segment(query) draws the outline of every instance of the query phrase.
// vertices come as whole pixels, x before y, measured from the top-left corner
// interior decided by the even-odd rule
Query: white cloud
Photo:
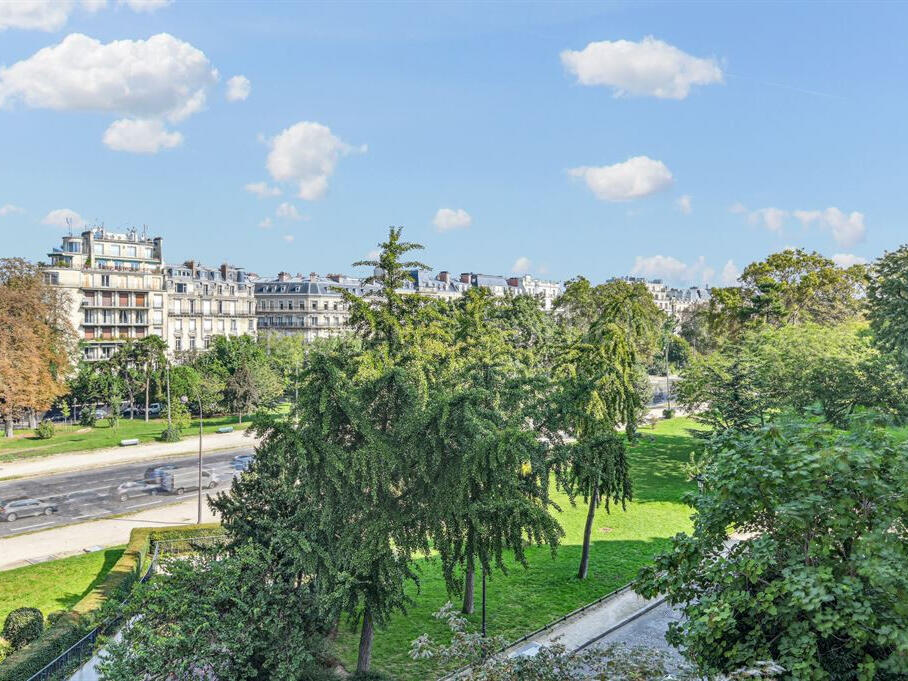
[[[736,202],[729,207],[729,212],[735,214],[742,214],[747,212],[747,208],[740,202]]]
[[[723,267],[721,274],[721,283],[726,286],[731,286],[736,283],[740,275],[740,271],[733,261],[734,260],[728,260]]]
[[[298,186],[298,196],[305,200],[317,200],[324,196],[328,187],[328,180],[334,172],[338,161],[341,156],[352,153],[355,149],[335,136],[327,126],[314,122],[302,121],[291,126],[270,140],[270,149],[266,165],[273,179],[278,181],[294,183]],[[365,147],[361,147],[359,151],[365,151]]]
[[[381,254],[381,251],[377,249],[373,249],[368,252],[366,259],[371,260],[378,260]]]
[[[138,120],[165,120],[175,124],[205,107],[207,89],[217,81],[218,74],[202,51],[166,33],[161,33],[144,40],[118,40],[106,44],[82,34],[70,34],[58,44],[40,50],[30,57],[0,70],[0,107],[8,107],[19,101],[27,107],[67,111],[88,111],[107,112]],[[173,132],[170,138],[161,138],[162,146],[174,146]]]
[[[73,7],[73,3],[69,1],[49,0],[7,0],[0,3],[0,31],[11,28],[31,30],[54,31],[58,30],[64,26]]]
[[[183,141],[182,133],[167,131],[162,121],[153,119],[120,119],[111,124],[105,132],[103,138],[103,143],[112,150],[136,153],[156,154],[161,148],[173,148],[181,145]]]
[[[0,32],[8,28],[28,30],[40,30],[50,32],[60,30],[66,23],[77,5],[74,0],[1,0],[0,5]],[[128,5],[134,12],[149,12],[169,4],[173,0],[119,0],[118,5]],[[78,4],[85,12],[94,13],[107,7],[107,0],[81,0]]]
[[[848,268],[854,265],[860,265],[867,264],[868,260],[866,258],[852,254],[844,253],[838,253],[831,256],[831,260],[839,267]]]
[[[856,211],[846,214],[836,207],[829,207],[824,210],[800,210],[794,211],[794,215],[806,228],[814,224],[822,229],[830,231],[833,238],[839,246],[848,247],[855,245],[864,239],[866,234],[866,227],[864,223],[864,215]]]
[[[687,215],[691,214],[692,210],[691,196],[684,194],[676,201],[676,205],[679,211],[684,214]]]
[[[273,220],[269,217],[267,217],[258,223],[258,227],[265,229],[270,229],[273,225]]]
[[[283,202],[276,208],[276,216],[280,218],[288,219],[297,221],[302,219],[302,217],[295,206],[288,202]]]
[[[688,264],[672,256],[656,255],[648,257],[636,256],[634,265],[631,270],[631,274],[650,279],[655,278],[688,283],[706,284],[711,282],[715,274],[715,269],[707,265],[703,256],[699,257],[693,264]]]
[[[0,206],[0,216],[5,216],[17,213],[23,213],[24,209],[16,205],[8,203]]]
[[[567,71],[576,76],[578,84],[593,86],[597,85],[613,87],[615,96],[654,96],[658,98],[683,99],[687,97],[692,85],[705,85],[724,82],[722,71],[715,59],[706,59],[694,57],[663,41],[647,36],[640,43],[626,40],[591,42],[581,51],[564,50],[559,57]]]
[[[282,237],[287,243],[291,243],[294,241],[295,237],[292,235],[287,234],[289,235],[285,235]]]
[[[439,232],[443,232],[456,229],[466,228],[471,225],[472,219],[468,212],[462,209],[440,208],[433,219],[433,223]]]
[[[173,0],[118,0],[118,5],[125,5],[134,11],[139,12],[152,12],[172,4]]]
[[[227,88],[226,97],[228,101],[242,101],[248,98],[251,91],[251,84],[248,78],[242,75],[236,75],[227,80]]]
[[[248,192],[254,194],[260,198],[263,198],[280,196],[282,192],[278,187],[271,187],[265,182],[258,182],[256,183],[249,183],[244,186],[244,189]]]
[[[768,207],[753,211],[748,215],[748,219],[751,224],[760,225],[771,231],[776,232],[781,230],[788,216],[788,211],[773,207]]]
[[[583,178],[589,188],[598,199],[610,201],[625,201],[640,198],[667,189],[673,182],[672,174],[663,162],[651,159],[645,156],[638,156],[610,166],[573,168],[568,171],[571,176]]]
[[[64,228],[68,227],[67,220],[70,220],[72,228],[80,228],[84,226],[85,222],[79,214],[70,209],[56,209],[49,212],[42,220],[42,224],[50,225]]]
[[[529,272],[531,268],[532,264],[531,260],[527,257],[521,256],[514,263],[510,271],[515,274],[524,274]]]

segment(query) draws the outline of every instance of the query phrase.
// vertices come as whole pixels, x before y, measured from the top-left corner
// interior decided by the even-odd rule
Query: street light
[[[202,407],[201,392],[197,391],[199,414],[199,442],[198,465],[198,494],[197,517],[197,524],[201,524],[202,520],[202,461],[203,451],[202,447],[203,443],[203,426]],[[188,404],[189,399],[185,394],[179,398],[184,405]]]

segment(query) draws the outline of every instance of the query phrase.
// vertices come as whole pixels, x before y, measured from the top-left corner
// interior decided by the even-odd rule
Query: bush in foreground
[[[791,422],[747,432],[727,431],[710,440],[702,464],[703,488],[687,497],[696,510],[693,536],[676,535],[672,549],[642,570],[635,588],[648,597],[665,592],[670,603],[680,606],[685,618],[671,625],[667,637],[706,672],[722,672],[762,659],[773,659],[787,669],[786,678],[815,681],[850,679],[885,681],[903,680],[908,664],[908,534],[908,497],[908,446],[896,444],[884,431],[861,426],[847,433],[815,422]],[[744,538],[727,548],[727,527],[734,526]]]
[[[28,607],[23,607],[12,611],[8,614],[4,623],[2,634],[14,650],[21,648],[40,637],[44,629],[44,617],[39,609]]]
[[[50,421],[42,421],[35,430],[35,434],[38,439],[50,439],[54,436],[55,432],[54,424]]]

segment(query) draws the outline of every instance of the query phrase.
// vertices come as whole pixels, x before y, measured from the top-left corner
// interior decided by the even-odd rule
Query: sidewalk
[[[126,463],[140,462],[149,459],[159,459],[194,453],[198,451],[198,438],[189,437],[178,442],[170,443],[156,442],[127,447],[118,447],[60,454],[44,457],[38,457],[0,464],[0,480],[12,478],[32,477],[64,472],[78,471]],[[246,436],[246,430],[240,430],[229,433],[206,433],[203,438],[203,452],[237,448],[253,448],[259,441],[250,435]]]
[[[6,570],[26,565],[83,553],[85,549],[93,547],[104,548],[126,544],[129,538],[131,530],[138,527],[163,526],[183,524],[191,525],[197,521],[197,496],[190,496],[172,505],[158,507],[127,516],[89,521],[0,539],[0,570]],[[202,522],[212,522],[217,520],[203,497]]]

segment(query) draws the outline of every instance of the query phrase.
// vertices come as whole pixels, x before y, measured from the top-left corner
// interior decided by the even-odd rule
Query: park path
[[[157,459],[190,454],[198,451],[198,438],[189,437],[179,442],[169,443],[155,442],[126,447],[118,447],[60,454],[43,457],[33,457],[0,464],[0,480],[12,478],[33,477],[56,473],[84,470],[126,463],[140,462],[149,459]],[[203,452],[234,448],[255,446],[259,441],[244,430],[238,430],[230,433],[206,433],[203,438]]]

